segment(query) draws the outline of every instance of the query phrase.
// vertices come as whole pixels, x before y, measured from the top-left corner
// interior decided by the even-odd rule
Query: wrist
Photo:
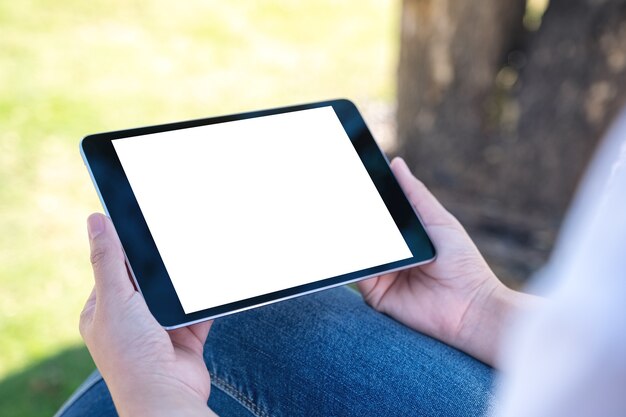
[[[204,398],[186,387],[182,387],[168,379],[162,381],[152,381],[148,383],[143,379],[133,383],[130,379],[123,384],[112,384],[109,388],[115,405],[119,415],[123,417],[128,416],[148,415],[155,417],[176,415],[181,416],[216,416],[207,406],[208,398]]]
[[[491,366],[496,366],[502,337],[508,327],[511,317],[524,310],[531,309],[536,303],[538,298],[524,293],[512,290],[498,281],[476,293],[463,317],[462,321],[452,345]]]

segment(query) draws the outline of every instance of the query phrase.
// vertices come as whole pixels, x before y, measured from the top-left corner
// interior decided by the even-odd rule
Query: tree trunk
[[[523,0],[487,0],[471,2],[456,0],[404,0],[401,30],[401,47],[398,80],[397,124],[399,152],[419,176],[466,226],[498,273],[506,278],[522,280],[540,266],[547,257],[564,213],[586,164],[597,142],[626,99],[626,2],[619,0],[552,0],[536,33],[526,33],[522,25],[525,4]]]
[[[405,0],[402,19],[400,61],[398,75],[398,141],[402,154],[424,182],[456,191],[470,192],[481,182],[474,179],[481,174],[475,165],[486,143],[486,134],[490,127],[483,114],[493,87],[493,81],[502,64],[506,54],[522,33],[522,21],[525,0],[484,0],[479,3],[462,0]]]
[[[625,1],[565,0],[553,0],[545,13],[542,26],[528,45],[528,64],[521,69],[519,85],[514,93],[520,113],[518,127],[511,132],[503,132],[502,160],[498,167],[498,190],[504,202],[511,210],[536,213],[558,225],[571,199],[577,184],[598,142],[626,100],[626,5]]]

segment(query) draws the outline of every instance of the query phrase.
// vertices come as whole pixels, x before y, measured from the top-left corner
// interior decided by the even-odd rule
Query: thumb
[[[91,252],[90,257],[94,273],[97,300],[101,300],[106,304],[128,299],[136,292],[129,278],[125,263],[125,259],[119,239],[109,218],[99,213],[90,215],[87,221]]]
[[[391,168],[402,189],[410,202],[419,214],[426,227],[430,226],[445,225],[456,225],[458,222],[454,216],[448,212],[422,182],[417,179],[411,172],[405,161],[399,157],[395,157],[391,163]]]

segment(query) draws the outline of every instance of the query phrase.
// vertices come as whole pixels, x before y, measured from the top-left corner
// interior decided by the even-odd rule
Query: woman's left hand
[[[153,317],[140,293],[136,291],[130,279],[119,239],[110,220],[102,214],[92,214],[88,220],[88,227],[95,286],[84,307],[80,320],[80,331],[95,362],[108,386],[119,414],[123,416],[152,415],[214,415],[207,405],[211,385],[209,374],[203,359],[203,347],[212,322],[205,322],[166,332]]]

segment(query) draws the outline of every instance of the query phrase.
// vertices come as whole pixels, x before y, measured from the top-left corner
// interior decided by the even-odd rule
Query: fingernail
[[[88,234],[90,239],[94,239],[104,231],[105,225],[104,220],[104,216],[99,214],[93,214],[87,219],[88,230]]]

